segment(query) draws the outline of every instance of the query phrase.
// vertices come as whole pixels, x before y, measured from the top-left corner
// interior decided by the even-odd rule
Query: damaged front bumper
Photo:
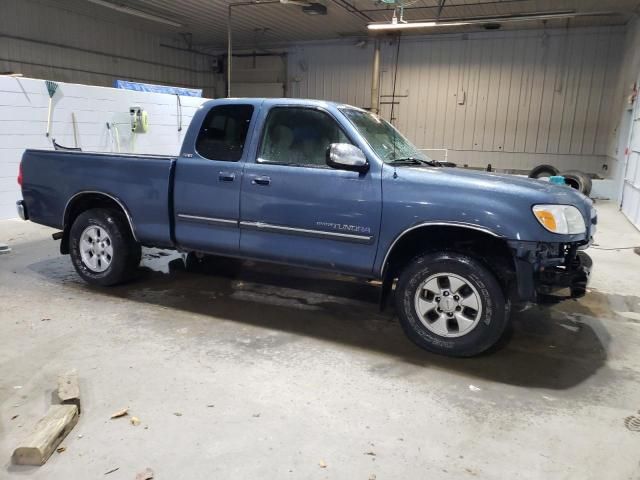
[[[551,300],[557,301],[574,298],[579,298],[585,295],[592,267],[592,260],[586,253],[579,250],[587,247],[587,243],[562,243],[554,244],[518,241],[510,243],[514,256],[516,270],[517,286],[514,296],[516,302],[531,302],[538,303]]]

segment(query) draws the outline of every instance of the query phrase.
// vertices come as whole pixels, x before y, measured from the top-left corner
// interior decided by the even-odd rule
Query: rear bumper
[[[19,216],[22,220],[27,220],[29,219],[27,209],[24,200],[20,200],[16,202],[16,206],[17,212]]]

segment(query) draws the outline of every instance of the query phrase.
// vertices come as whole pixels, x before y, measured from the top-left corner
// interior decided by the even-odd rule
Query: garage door
[[[640,230],[640,105],[640,101],[636,101],[633,112],[633,118],[631,132],[630,145],[625,172],[622,191],[621,210],[636,227]]]

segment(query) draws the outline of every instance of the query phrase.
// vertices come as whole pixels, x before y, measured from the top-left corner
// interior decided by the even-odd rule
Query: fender
[[[88,190],[75,193],[67,202],[64,208],[62,222],[63,228],[62,239],[60,247],[61,253],[66,254],[68,253],[68,241],[70,226],[68,223],[70,208],[76,198],[85,195],[92,195],[104,197],[116,203],[124,213],[130,227],[134,239],[137,243],[138,240],[132,218],[128,210],[120,199],[110,194],[101,191]]]
[[[485,227],[477,225],[460,222],[447,222],[435,221],[433,222],[423,222],[412,226],[402,231],[392,242],[386,252],[379,271],[381,277],[384,277],[385,269],[389,255],[393,250],[398,241],[405,235],[410,232],[419,228],[427,226],[445,226],[465,228],[485,233],[498,238],[504,238],[504,237]]]

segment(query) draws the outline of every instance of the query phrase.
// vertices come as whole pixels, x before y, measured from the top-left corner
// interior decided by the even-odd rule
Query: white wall
[[[187,46],[173,38],[158,35],[110,21],[95,18],[66,10],[62,1],[56,6],[32,0],[0,0],[0,72],[15,72],[31,77],[91,85],[113,86],[115,78],[168,85],[200,88],[204,88],[204,96],[215,97],[217,89],[224,94],[220,85],[221,76],[214,73],[211,67],[213,58],[206,56],[165,47],[160,44]],[[109,9],[104,9],[106,14],[110,13]]]
[[[594,173],[601,172],[601,166],[609,161],[607,147],[616,136],[612,107],[625,31],[621,26],[548,31],[488,32],[465,35],[442,35],[427,37],[405,37],[401,41],[396,91],[398,104],[394,108],[395,124],[417,145],[424,148],[448,148],[450,161],[478,166],[489,164],[499,168],[528,169],[540,163],[552,163],[563,169],[577,168]],[[290,89],[292,96],[330,99],[368,108],[370,100],[372,47],[334,44],[301,46],[291,51],[289,66]],[[382,52],[381,101],[391,102],[397,43],[385,39]],[[381,115],[390,119],[390,105],[382,105]]]
[[[78,146],[87,151],[116,152],[117,148],[114,134],[107,129],[106,123],[118,123],[121,152],[128,152],[176,155],[179,151],[186,130],[195,111],[206,98],[180,97],[182,105],[182,131],[178,131],[179,121],[176,96],[64,83],[60,83],[54,96],[51,135],[60,145],[75,146],[71,113],[75,113],[78,129]],[[19,163],[25,148],[52,149],[51,141],[45,136],[49,95],[43,80],[0,76],[0,219],[16,217],[15,202],[20,195],[16,180]],[[129,106],[140,106],[149,113],[149,133],[131,135],[129,124]]]

